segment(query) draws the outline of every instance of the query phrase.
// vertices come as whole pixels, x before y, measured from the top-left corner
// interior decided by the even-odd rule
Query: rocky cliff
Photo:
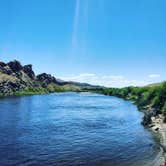
[[[61,91],[84,91],[92,89],[101,89],[101,87],[96,86],[92,86],[88,84],[84,84],[73,82],[68,82],[57,79],[53,76],[49,74],[45,73],[39,74],[40,75],[35,75],[31,64],[23,66],[19,61],[15,60],[8,63],[0,62],[0,96],[8,96],[19,95],[34,94],[45,93]]]

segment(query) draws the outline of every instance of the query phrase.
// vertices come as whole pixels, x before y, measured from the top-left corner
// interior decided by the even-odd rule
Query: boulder
[[[154,131],[158,131],[160,129],[160,125],[156,125],[152,127],[153,132]]]
[[[151,116],[151,114],[149,113],[145,113],[143,117],[142,124],[145,126],[147,126],[152,123]]]

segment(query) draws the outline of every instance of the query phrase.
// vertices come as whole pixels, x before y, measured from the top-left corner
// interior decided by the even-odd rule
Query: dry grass
[[[7,81],[16,82],[18,79],[14,76],[8,75],[0,72],[0,82]]]

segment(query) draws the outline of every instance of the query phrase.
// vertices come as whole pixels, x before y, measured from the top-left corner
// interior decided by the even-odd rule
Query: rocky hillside
[[[44,73],[37,75],[36,76],[34,72],[31,64],[23,66],[19,61],[15,60],[8,63],[0,62],[0,96],[7,96],[20,95],[37,94],[54,92],[61,91],[80,91],[95,90],[99,90],[102,88],[98,86],[91,86],[93,85],[79,83],[73,82],[68,82],[57,79],[49,74]]]

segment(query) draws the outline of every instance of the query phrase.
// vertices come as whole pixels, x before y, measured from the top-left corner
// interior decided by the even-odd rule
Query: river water
[[[0,165],[3,166],[81,166],[153,166],[155,158],[159,153],[159,149],[154,140],[154,136],[140,124],[143,114],[137,110],[137,107],[130,102],[119,98],[95,94],[69,93],[58,93],[46,95],[40,95],[21,97],[13,97],[0,99]]]

